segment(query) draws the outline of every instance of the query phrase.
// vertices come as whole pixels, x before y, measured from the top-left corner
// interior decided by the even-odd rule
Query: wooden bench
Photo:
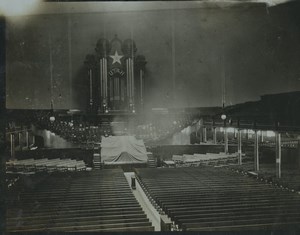
[[[15,194],[12,194],[11,202],[7,211],[7,231],[12,232],[31,232],[48,231],[52,232],[93,231],[153,231],[154,229],[152,225],[133,195],[124,175],[122,170],[115,169],[104,170],[100,173],[88,172],[53,172],[40,184],[34,189],[28,189],[23,192],[19,192],[19,199],[15,200]]]
[[[191,231],[220,231],[224,229],[232,231],[241,230],[248,228],[252,230],[282,228],[292,228],[300,225],[300,195],[279,188],[264,182],[256,180],[247,176],[243,176],[237,173],[224,168],[202,167],[197,168],[184,168],[174,169],[170,168],[154,169],[136,169],[137,178],[146,194],[152,202],[157,204],[182,230]]]

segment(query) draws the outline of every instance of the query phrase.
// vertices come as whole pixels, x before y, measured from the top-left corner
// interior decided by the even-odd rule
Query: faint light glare
[[[235,129],[231,127],[229,128],[227,128],[227,132],[230,133],[234,133],[235,131]]]
[[[51,135],[51,132],[47,130],[45,132],[46,139],[49,139]]]
[[[270,7],[273,6],[287,2],[292,1],[294,0],[256,0],[257,2],[261,2],[266,3],[266,5]]]
[[[2,0],[4,1],[0,1],[0,14],[3,15],[7,16],[16,15],[24,15],[32,13],[36,8],[41,0]]]
[[[248,133],[251,134],[255,134],[255,131],[253,130],[249,130]]]
[[[191,133],[191,127],[189,126],[187,127],[182,130],[181,129],[181,133],[185,134],[186,135],[190,135]]]
[[[275,136],[275,132],[273,131],[266,131],[266,136],[269,137],[274,137]]]

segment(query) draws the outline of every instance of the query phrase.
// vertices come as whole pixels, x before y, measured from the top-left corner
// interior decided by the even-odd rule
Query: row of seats
[[[52,159],[45,158],[39,159],[29,158],[31,159],[19,160],[11,160],[7,162],[6,163],[6,167],[7,173],[14,172],[34,172],[45,171],[49,172],[56,171],[80,171],[85,170],[87,169],[84,161],[82,160],[63,159],[58,158]]]
[[[292,140],[290,141],[282,141],[281,143],[281,147],[290,148],[298,148],[298,140]],[[273,147],[275,147],[275,144],[277,143],[273,142],[264,142],[259,144],[262,146]]]
[[[152,225],[147,218],[145,214],[133,195],[124,175],[122,170],[118,169],[107,169],[102,171],[62,172],[53,173],[36,186],[22,190],[17,189],[9,195],[6,226],[8,232],[88,232],[92,231],[96,232],[125,231],[153,231]]]
[[[276,177],[276,170],[275,163],[260,163],[260,169],[257,173],[257,177],[268,181],[278,185],[281,187],[289,189],[292,191],[296,191],[300,192],[300,173],[299,168],[297,164],[283,162],[282,164],[281,173],[281,178]],[[254,171],[254,167],[253,160],[252,162],[241,164],[243,165],[230,165],[230,168],[237,171],[247,173],[252,172]]]
[[[224,231],[257,230],[296,229],[300,229],[300,195],[273,185],[263,181],[259,181],[255,179],[224,168],[218,168],[207,166],[193,168],[176,168],[136,169],[137,178],[151,201],[161,210],[167,214],[178,227],[178,230],[189,231]]]
[[[198,154],[196,153],[192,155],[193,154],[173,155],[172,158],[172,162],[178,166],[183,165],[190,166],[190,164],[196,165],[198,166],[204,164],[216,164],[232,162],[236,162],[238,157],[237,153],[230,154],[226,154],[223,152],[219,153],[214,153]]]

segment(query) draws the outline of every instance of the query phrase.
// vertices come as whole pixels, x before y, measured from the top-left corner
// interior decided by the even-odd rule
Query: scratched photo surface
[[[0,140],[2,152],[1,163],[1,230],[9,232],[147,232],[151,231],[246,232],[299,232],[300,225],[300,2],[287,0],[161,1],[132,2],[68,1],[11,0],[11,3],[0,2],[1,54],[1,76],[4,110],[1,114],[3,133]]]

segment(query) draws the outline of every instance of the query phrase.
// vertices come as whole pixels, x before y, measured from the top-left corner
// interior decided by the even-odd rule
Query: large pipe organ
[[[103,114],[113,112],[119,112],[134,113],[143,109],[144,102],[145,70],[146,61],[144,56],[140,55],[136,55],[137,49],[134,41],[131,39],[124,40],[123,42],[115,36],[113,40],[109,42],[108,40],[103,38],[98,40],[95,50],[97,55],[86,55],[85,63],[87,70],[87,75],[89,87],[89,111],[93,113]]]

